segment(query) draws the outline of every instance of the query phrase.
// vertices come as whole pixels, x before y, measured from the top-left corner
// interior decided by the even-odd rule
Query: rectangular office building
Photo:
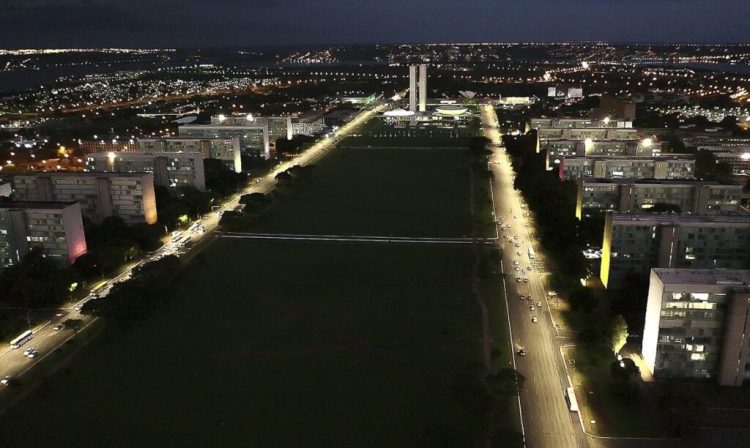
[[[121,217],[127,224],[144,223],[152,224],[157,221],[157,215],[153,175],[145,173],[96,173],[52,172],[50,173],[30,173],[14,175],[10,178],[13,190],[12,198],[19,201],[34,201],[61,202],[76,201],[80,203],[83,216],[97,224],[105,218],[111,216]]]
[[[746,379],[750,378],[750,270],[692,269],[656,269],[651,271],[647,306],[641,351],[645,362],[656,378],[715,378],[720,386],[741,386]]]
[[[614,157],[594,156],[590,157],[574,156],[559,158],[558,175],[561,180],[577,180],[588,177],[607,179],[688,179],[694,178],[695,164],[694,159],[688,159],[670,155],[662,157]]]
[[[241,151],[245,154],[253,156],[262,156],[265,158],[270,158],[270,139],[268,126],[254,124],[249,122],[245,125],[212,124],[210,125],[187,125],[179,126],[178,133],[180,137],[204,138],[233,138],[238,137],[240,140]]]
[[[204,159],[212,158],[222,161],[229,169],[239,173],[242,171],[240,137],[226,138],[200,138],[178,137],[164,137],[162,138],[143,138],[138,140],[138,149],[142,152],[198,152],[202,153]]]
[[[613,211],[622,213],[643,211],[652,208],[657,204],[666,204],[677,207],[681,213],[705,214],[732,213],[739,211],[742,194],[742,185],[724,185],[716,182],[688,180],[655,180],[582,178],[578,182],[576,217],[580,219],[589,210]]]
[[[203,155],[199,152],[139,152],[117,153],[112,152],[108,153],[92,153],[87,156],[86,163],[88,168],[93,172],[118,173],[148,173],[153,175],[155,185],[171,188],[183,186],[192,186],[201,191],[205,191],[205,181]]]
[[[589,139],[549,139],[540,144],[540,150],[546,150],[546,166],[549,171],[559,165],[561,159],[568,157],[600,156],[605,157],[612,157],[629,156],[647,158],[660,156],[661,152],[661,143],[648,138],[637,140],[622,140],[618,139],[602,140]]]
[[[750,266],[750,215],[691,215],[644,213],[629,214],[609,213],[605,219],[600,276],[603,284],[609,289],[619,289],[629,275],[645,278],[651,268],[716,268],[739,269]]]
[[[18,263],[31,249],[40,248],[46,257],[65,265],[71,265],[79,257],[87,252],[87,248],[82,219],[80,203],[76,202],[0,202],[0,267],[5,267]]]

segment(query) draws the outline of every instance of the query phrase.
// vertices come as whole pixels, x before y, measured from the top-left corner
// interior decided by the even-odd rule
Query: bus
[[[528,255],[529,259],[534,260],[535,258],[535,253],[532,247],[529,247],[528,250]]]
[[[17,349],[30,340],[33,336],[32,330],[27,330],[17,337],[10,342],[10,349]]]
[[[574,390],[571,386],[566,389],[566,400],[568,404],[570,412],[578,412],[579,410]]]

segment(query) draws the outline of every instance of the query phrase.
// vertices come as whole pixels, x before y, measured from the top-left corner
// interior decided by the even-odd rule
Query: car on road
[[[23,353],[24,356],[28,356],[30,353],[34,352],[35,349],[32,347],[28,347],[30,348],[25,349]]]
[[[534,304],[530,305],[530,311],[535,311],[536,308]]]
[[[24,352],[25,356],[30,359],[31,359],[35,358],[38,353],[39,352],[35,349],[31,348],[29,352],[28,353]]]
[[[524,280],[520,277],[517,277],[516,280],[518,283],[522,283],[523,281]]]
[[[526,355],[526,353],[525,349],[521,348],[522,349],[519,349],[517,353],[518,353],[519,356],[523,356],[525,357]]]
[[[520,243],[516,242],[515,245],[516,248],[520,247]]]
[[[519,260],[514,260],[513,263],[514,266],[518,266],[520,264]]]
[[[62,324],[58,324],[53,327],[54,332],[55,331],[59,331],[63,329],[64,327],[64,325]]]
[[[536,308],[541,308],[542,304],[541,302],[537,302],[536,306],[538,307]]]
[[[517,251],[517,255],[520,256],[521,256],[521,252],[519,251]]]
[[[524,283],[528,283],[529,279],[528,281],[528,278],[523,278],[522,281]]]
[[[11,384],[13,381],[13,377],[9,375],[7,375],[0,379],[0,384],[7,386]]]
[[[535,316],[534,315],[531,319],[532,324],[533,323],[537,323],[538,322],[538,318]]]

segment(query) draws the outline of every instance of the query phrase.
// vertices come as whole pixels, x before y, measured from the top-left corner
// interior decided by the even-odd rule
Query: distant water
[[[656,63],[648,65],[676,68],[687,68],[701,70],[705,70],[728,73],[741,74],[750,74],[750,65],[746,64],[740,64],[718,63],[714,64],[708,63]]]
[[[375,65],[375,61],[345,61],[328,64],[280,64],[273,62],[244,61],[239,55],[232,58],[217,58],[205,57],[198,61],[192,61],[188,62],[181,60],[164,63],[145,62],[133,63],[120,63],[112,65],[92,66],[79,66],[57,67],[39,70],[16,70],[8,72],[0,72],[0,96],[12,92],[30,89],[52,82],[62,76],[80,76],[88,74],[107,73],[120,71],[149,69],[200,63],[239,67],[257,68],[262,67],[297,67]]]
[[[119,64],[112,66],[80,66],[54,67],[40,70],[24,69],[5,72],[5,71],[0,72],[0,94],[29,89],[52,82],[58,78],[64,76],[80,76],[88,74],[101,73],[107,73],[125,70],[135,70],[153,67],[156,65],[149,63],[127,64]]]

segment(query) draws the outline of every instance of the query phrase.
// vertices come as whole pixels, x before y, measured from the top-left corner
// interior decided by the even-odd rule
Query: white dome
[[[413,116],[414,112],[403,109],[395,109],[387,111],[382,114],[387,117],[402,117]]]
[[[442,115],[456,116],[461,115],[467,112],[468,110],[467,108],[459,105],[443,105],[436,107],[436,113]]]

